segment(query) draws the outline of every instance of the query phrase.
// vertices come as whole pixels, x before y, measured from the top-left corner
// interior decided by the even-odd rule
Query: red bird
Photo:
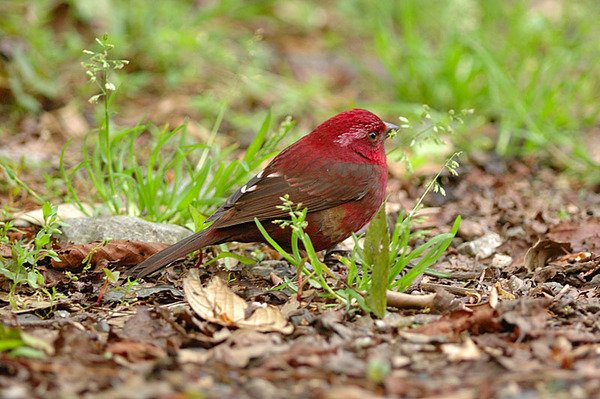
[[[388,175],[384,145],[384,141],[391,130],[398,129],[395,125],[384,122],[371,112],[361,109],[353,109],[339,114],[322,123],[310,133],[284,150],[269,163],[265,169],[252,178],[229,198],[207,221],[213,221],[212,225],[153,255],[132,269],[131,274],[137,278],[146,276],[185,256],[189,253],[207,246],[231,241],[246,242],[264,242],[263,236],[255,225],[254,218],[260,220],[269,234],[284,248],[289,249],[291,230],[269,222],[276,219],[285,219],[288,215],[276,206],[281,205],[281,198],[287,193],[291,201],[308,209],[306,232],[310,237],[316,251],[326,249],[340,242],[367,224],[379,208],[384,199]]]

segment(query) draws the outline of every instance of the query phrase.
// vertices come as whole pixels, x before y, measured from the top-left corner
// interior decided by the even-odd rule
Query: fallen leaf
[[[116,334],[124,341],[133,341],[150,343],[155,346],[165,350],[169,347],[168,340],[172,345],[174,339],[177,335],[177,331],[174,330],[173,326],[162,318],[156,312],[144,307],[138,307],[135,315],[126,320],[121,331]]]
[[[126,240],[114,240],[107,243],[98,242],[85,244],[68,244],[57,250],[56,250],[59,260],[52,260],[50,265],[54,268],[64,270],[73,270],[81,268],[85,259],[91,255],[91,266],[114,264],[129,266],[138,264],[151,255],[169,246],[168,244],[143,242]]]
[[[17,303],[17,308],[9,308],[10,312],[14,314],[23,314],[47,309],[51,309],[64,302],[63,300],[55,300],[53,301],[44,297],[31,296],[27,295],[17,295],[19,294],[13,296],[13,300]],[[8,292],[0,292],[0,301],[8,303],[10,302],[10,296]]]
[[[498,254],[498,253],[493,256],[491,263],[491,266],[495,268],[502,269],[511,265],[513,261],[513,257],[503,254]]]
[[[567,254],[561,257],[559,260],[571,263],[586,262],[592,260],[593,256],[594,255],[590,252],[576,252],[578,253],[573,253]]]
[[[281,342],[281,336],[274,334],[264,334],[257,331],[245,330],[237,330],[224,342],[209,350],[208,354],[211,359],[221,363],[225,363],[231,367],[242,368],[247,366],[252,359],[268,358],[272,356],[276,356],[280,353],[288,350],[290,344]]]
[[[490,287],[489,299],[489,303],[492,308],[496,309],[498,302],[498,291],[496,286],[491,286],[493,287]]]
[[[547,264],[547,262],[555,259],[561,256],[571,252],[571,245],[566,242],[558,242],[548,239],[540,240],[532,247],[528,250],[525,256],[524,265],[530,272],[543,267]]]
[[[441,345],[442,352],[447,355],[449,360],[453,362],[457,362],[465,360],[477,360],[482,357],[482,353],[474,342],[467,336],[462,344],[454,344],[450,343]]]
[[[178,362],[183,363],[187,363],[204,364],[209,358],[209,351],[205,349],[201,348],[182,348],[177,352],[177,356]]]
[[[495,282],[497,283],[493,286],[495,287],[500,298],[504,300],[514,300],[516,299],[515,295],[510,292],[505,290],[500,282]]]
[[[116,355],[122,356],[133,362],[138,362],[149,359],[157,359],[166,357],[166,352],[153,344],[146,342],[122,340],[115,342],[109,343],[106,348],[106,352]]]
[[[544,329],[547,321],[551,316],[548,309],[552,302],[551,300],[543,298],[539,299],[527,298],[522,298],[517,300],[501,302],[498,309],[503,325],[512,327],[519,340],[521,340],[532,331],[537,330]]]
[[[3,244],[0,244],[0,257],[7,259],[12,258],[12,254],[11,247],[7,245]]]
[[[197,315],[206,320],[223,326],[243,328],[263,332],[276,331],[285,334],[292,334],[293,326],[285,319],[279,309],[270,305],[253,307],[251,312],[247,312],[251,307],[246,301],[231,291],[227,285],[218,277],[214,277],[206,287],[202,286],[196,272],[192,269],[189,275],[184,279],[183,283],[185,298]]]
[[[484,332],[496,332],[501,330],[501,326],[498,317],[498,312],[491,307],[489,303],[483,303],[483,304],[470,307],[467,309],[455,310],[448,314],[444,315],[439,319],[410,331],[410,332],[428,335],[441,335],[466,331],[470,331],[474,334],[478,334]]]
[[[581,251],[600,252],[600,218],[593,218],[588,220],[577,222],[564,222],[552,227],[548,235],[549,238],[560,242],[567,242],[571,244],[575,251]]]

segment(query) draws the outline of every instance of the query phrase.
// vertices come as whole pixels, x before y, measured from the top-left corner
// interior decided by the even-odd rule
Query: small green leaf
[[[255,264],[258,262],[255,259],[234,253],[223,251],[225,252],[220,252],[219,255],[218,255],[205,263],[205,267],[212,263],[220,259],[227,258],[232,258],[237,260],[241,263],[246,265]]]
[[[36,271],[32,270],[27,273],[27,277],[28,283],[32,288],[36,289],[39,287],[38,282]]]
[[[118,281],[120,274],[120,272],[116,271],[112,271],[107,268],[103,268],[103,270],[106,276],[108,281],[112,284],[116,284]]]
[[[192,218],[195,230],[195,231],[199,231],[203,229],[205,227],[204,225],[207,218],[204,214],[199,211],[197,207],[190,205],[188,208],[190,214]]]
[[[244,157],[244,161],[248,162],[257,155],[265,140],[271,124],[272,114],[270,110],[269,110],[260,128],[252,142],[248,148]]]
[[[386,309],[386,293],[388,281],[389,269],[389,237],[387,229],[387,221],[384,203],[380,208],[371,222],[367,231],[365,238],[364,248],[365,260],[368,266],[371,267],[371,275],[372,283],[367,293],[366,300],[367,305],[371,308],[373,313],[378,317],[384,317]]]
[[[42,358],[48,353],[53,349],[48,343],[31,335],[25,333],[16,328],[8,327],[0,324],[0,352],[8,351],[11,357],[17,357]]]
[[[42,206],[43,218],[45,220],[49,218],[53,211],[52,206],[48,201],[44,202]]]
[[[47,245],[50,241],[50,236],[44,233],[40,232],[42,234],[38,234],[35,239],[35,244],[37,248],[42,248]]]
[[[366,375],[368,380],[374,383],[378,384],[382,382],[391,372],[391,368],[389,363],[386,359],[382,358],[373,358],[368,362],[367,366]]]

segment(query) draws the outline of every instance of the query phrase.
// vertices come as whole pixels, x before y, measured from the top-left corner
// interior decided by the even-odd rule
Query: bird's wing
[[[315,212],[333,207],[347,202],[359,200],[367,194],[370,188],[374,185],[378,175],[377,170],[378,166],[365,163],[336,163],[317,165],[306,165],[305,167],[289,168],[284,172],[275,165],[271,164],[264,170],[251,179],[228,199],[207,221],[214,221],[213,228],[221,228],[250,222],[257,218],[261,220],[284,218],[288,216],[287,212],[278,208],[282,203],[280,198],[287,194],[294,204],[301,204],[301,208],[307,207],[309,212]]]

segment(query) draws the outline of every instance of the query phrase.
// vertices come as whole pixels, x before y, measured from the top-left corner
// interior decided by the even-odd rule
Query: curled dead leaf
[[[561,256],[571,252],[571,245],[566,242],[558,242],[548,239],[540,240],[532,247],[526,253],[524,261],[524,265],[527,270],[531,272],[546,265],[548,261],[554,260]]]
[[[132,362],[140,362],[144,360],[162,358],[166,357],[166,352],[162,349],[152,343],[126,340],[119,341],[110,343],[109,342],[106,348],[106,352],[115,355],[119,355],[127,359]]]
[[[470,337],[466,337],[463,343],[459,344],[450,343],[441,345],[442,352],[447,355],[449,360],[453,362],[456,362],[468,360],[477,360],[482,357],[482,353]]]
[[[251,306],[243,299],[231,291],[227,285],[218,277],[214,277],[206,287],[202,286],[196,272],[193,269],[183,282],[185,298],[197,315],[206,320],[223,326],[243,328],[263,332],[277,331],[286,334],[292,334],[293,328],[276,307],[268,305]]]

